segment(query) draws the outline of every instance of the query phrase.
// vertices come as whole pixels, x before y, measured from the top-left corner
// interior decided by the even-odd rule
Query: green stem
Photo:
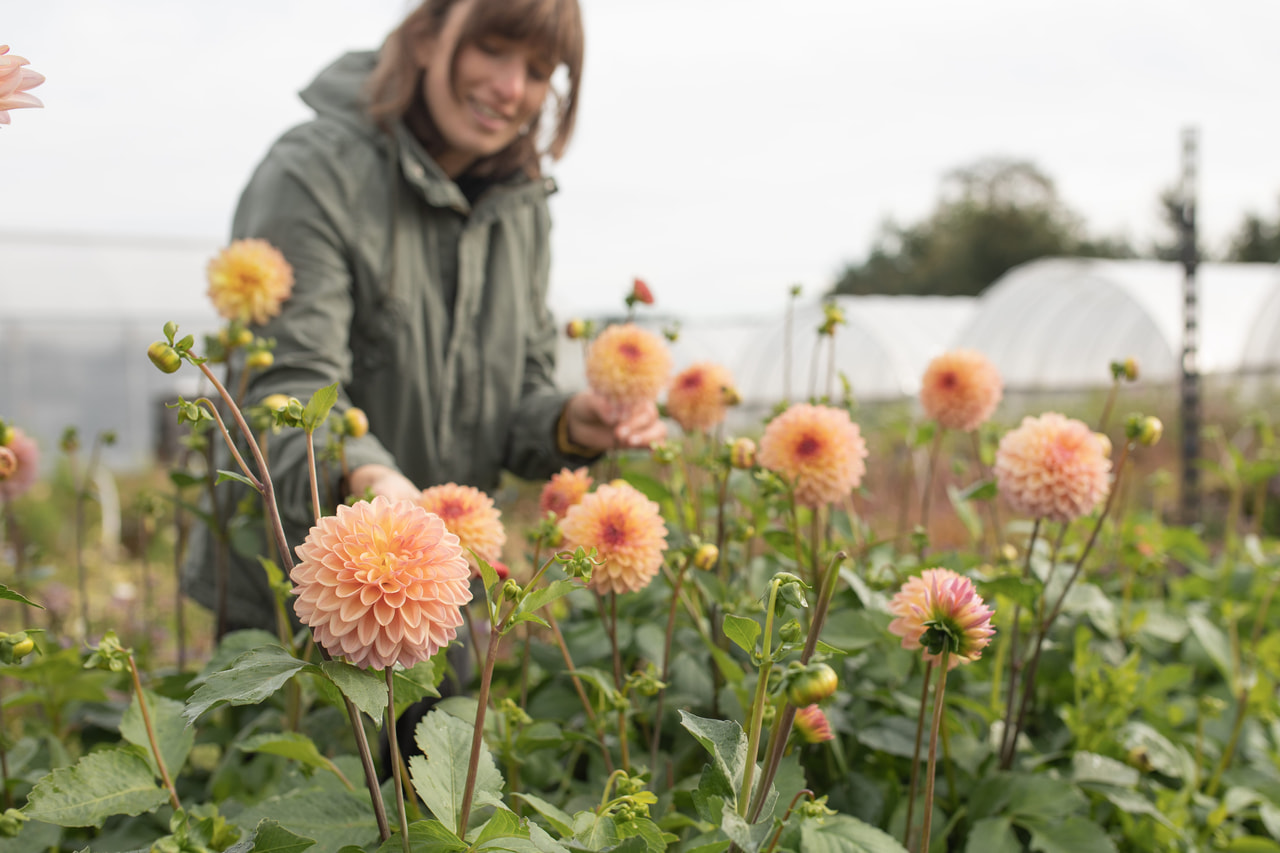
[[[1006,770],[1010,768],[1016,747],[1016,739],[1011,737],[1013,728],[1017,691],[1022,667],[1020,643],[1020,634],[1021,604],[1015,604],[1012,617],[1009,646],[1009,681],[1007,689],[1006,705],[1000,751],[1000,769]],[[1022,576],[1024,581],[1031,577],[1031,565],[1037,538],[1043,518],[1036,518],[1026,548],[1026,555]]]
[[[932,502],[933,485],[936,475],[937,462],[945,429],[938,423],[929,456],[925,482],[921,499],[921,525],[923,536],[918,552],[918,558],[922,563],[928,550],[930,509]]]
[[[403,853],[411,853],[408,835],[408,824],[405,807],[405,800],[400,769],[401,761],[395,715],[394,684],[394,670],[389,665],[384,671],[387,688],[388,702],[386,714],[386,725],[391,757],[392,770]]]
[[[670,655],[673,642],[677,610],[685,575],[688,569],[688,560],[685,560],[678,574],[674,585],[670,603],[666,628],[661,673],[661,681],[665,685],[670,678]],[[658,755],[663,723],[663,715],[666,690],[665,686],[658,691],[651,744],[650,761],[651,772],[656,781],[658,769]]]
[[[616,688],[620,696],[625,697],[624,682],[622,671],[621,655],[617,635],[618,618],[617,613],[617,593],[610,592],[610,616],[608,620],[609,634],[612,649],[613,667]],[[620,751],[620,759],[623,771],[630,772],[627,717],[625,703],[618,710],[618,728]],[[602,599],[598,597],[597,601],[602,603]]]
[[[495,666],[502,633],[507,620],[515,608],[511,607],[492,632],[481,677],[479,693],[477,697],[477,708],[468,766],[468,771],[456,830],[459,838],[465,837],[473,801],[483,736],[485,718],[487,711],[493,672]]]
[[[313,518],[318,522],[322,516],[322,511],[318,488],[318,479],[314,445],[314,432],[310,430],[305,430],[310,492],[312,503]]]
[[[611,755],[604,738],[603,729],[586,693],[582,683],[578,676],[569,651],[554,615],[548,612],[547,619],[558,647],[560,650],[570,677],[587,717],[596,733],[598,742],[601,749],[606,771],[613,772]]]
[[[932,661],[926,661],[919,707],[915,740],[912,760],[908,802],[905,824],[903,846],[909,848],[913,821],[916,793],[918,789],[919,761],[931,678],[934,665]]]
[[[127,656],[135,693],[151,749],[162,781],[170,796],[170,802],[175,811],[181,810],[181,805],[163,756],[157,744],[154,728],[141,683],[137,667],[132,652]]]
[[[950,652],[949,648],[944,648],[939,665],[939,677],[935,694],[926,780],[923,825],[919,852],[923,853],[929,849],[930,842],[936,771],[937,748],[945,699],[945,688]]]
[[[1111,413],[1116,400],[1121,380],[1117,377],[1113,379],[1113,384],[1110,389],[1101,415],[1097,432],[1101,433],[1105,433],[1107,428]]]
[[[745,766],[738,798],[738,814],[746,818],[750,807],[753,779],[756,763],[769,677],[773,664],[773,654],[772,645],[773,627],[778,591],[782,582],[774,578],[770,586],[764,630],[762,637],[762,654],[755,695],[751,711]]]

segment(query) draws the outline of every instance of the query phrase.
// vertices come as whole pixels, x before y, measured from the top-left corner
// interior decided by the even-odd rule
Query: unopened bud
[[[705,543],[696,550],[693,560],[693,564],[698,568],[704,571],[709,571],[713,569],[718,561],[719,557],[719,550],[716,545],[709,543]]]
[[[587,322],[579,318],[571,319],[567,324],[565,331],[568,338],[572,340],[577,340],[586,337],[587,333]]]
[[[1010,563],[1015,562],[1018,558],[1018,552],[1016,547],[1013,544],[1005,542],[1001,547],[1001,556],[1004,561]]]
[[[1139,367],[1137,362],[1134,358],[1130,357],[1123,362],[1123,373],[1126,380],[1131,382],[1135,381],[1139,376]]]
[[[180,368],[182,360],[174,348],[164,341],[156,341],[148,347],[148,356],[152,362],[158,369],[167,374],[172,374]]]
[[[513,579],[508,578],[503,584],[502,591],[503,598],[509,601],[514,601],[518,600],[522,592],[520,584]]]
[[[353,438],[358,438],[362,437],[368,433],[369,427],[367,416],[363,410],[357,407],[350,407],[343,415],[343,419],[344,425],[347,435]]]
[[[257,350],[252,352],[247,356],[245,364],[247,369],[254,370],[263,370],[272,365],[274,361],[274,356],[270,351],[264,350]]]
[[[0,447],[7,446],[11,444],[16,433],[14,428],[0,419]]]
[[[730,456],[732,466],[740,469],[749,469],[755,467],[757,447],[755,442],[749,438],[744,437],[734,440]]]
[[[281,411],[289,407],[290,400],[290,396],[280,393],[276,393],[268,396],[262,400],[262,406],[272,411]]]
[[[1140,432],[1137,439],[1141,445],[1148,446],[1153,446],[1159,442],[1162,436],[1163,430],[1163,425],[1161,421],[1154,416],[1147,416],[1143,419]]]

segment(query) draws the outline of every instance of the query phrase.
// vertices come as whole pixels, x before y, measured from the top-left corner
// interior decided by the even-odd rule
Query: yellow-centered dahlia
[[[553,475],[541,491],[539,502],[539,508],[544,517],[547,512],[553,512],[557,520],[564,517],[569,508],[577,504],[590,490],[593,480],[585,466],[574,470],[564,468],[558,473]]]
[[[994,469],[1000,493],[1018,513],[1031,517],[1064,522],[1089,513],[1108,494],[1110,465],[1104,446],[1086,424],[1057,413],[1046,413],[1038,418],[1026,416],[1020,426],[1004,435],[998,446]]]
[[[500,560],[506,537],[500,514],[489,495],[473,487],[449,483],[428,488],[423,491],[417,501],[420,506],[441,518],[450,532],[457,536],[473,571],[478,572],[478,565],[466,549],[470,549],[480,558],[491,564]]]
[[[670,378],[672,362],[668,347],[660,337],[631,323],[607,326],[591,344],[586,357],[586,376],[591,389],[625,410],[657,399]]]
[[[259,239],[241,239],[233,242],[210,261],[207,268],[208,295],[219,314],[226,319],[261,325],[279,313],[281,306],[292,290],[293,270],[282,254],[267,241]]]
[[[888,626],[890,632],[902,638],[901,646],[908,650],[924,649],[924,659],[937,662],[944,648],[949,650],[948,669],[977,660],[995,632],[990,623],[993,610],[986,606],[969,579],[947,569],[925,569],[921,576],[908,579],[890,602],[889,611],[897,617]]]
[[[0,477],[0,497],[6,500],[14,500],[27,492],[35,482],[38,473],[39,451],[35,441],[19,428],[12,427],[9,442],[6,447],[11,454],[10,465],[4,466],[9,473]]]
[[[667,401],[667,411],[686,433],[709,432],[723,421],[731,401],[737,398],[732,376],[727,368],[712,362],[700,362],[687,368],[676,376],[668,390]]]
[[[779,474],[794,486],[796,500],[803,506],[816,507],[841,499],[859,485],[865,472],[866,446],[858,427],[843,409],[801,403],[793,405],[769,423],[761,439],[757,456],[758,464]]]
[[[1002,380],[994,365],[982,354],[974,350],[957,350],[937,356],[928,365],[922,379],[920,399],[925,415],[945,428],[966,431],[974,430],[989,418],[1002,398]]]
[[[577,504],[569,508],[560,526],[565,540],[562,547],[570,551],[578,547],[595,548],[604,562],[593,569],[591,582],[596,591],[622,593],[640,590],[648,585],[661,568],[667,546],[667,530],[660,514],[659,506],[627,483],[615,481],[588,494]]]
[[[321,517],[296,551],[300,561],[292,569],[294,608],[301,621],[311,627],[316,641],[332,655],[340,655],[361,668],[384,669],[398,662],[406,668],[427,659],[454,640],[457,628],[464,623],[459,609],[471,600],[467,559],[455,535],[448,531],[443,520],[410,501],[391,501],[381,495],[372,501],[339,506],[335,516]]]

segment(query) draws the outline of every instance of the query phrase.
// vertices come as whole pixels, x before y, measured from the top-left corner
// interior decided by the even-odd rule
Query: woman
[[[370,432],[346,443],[346,494],[414,498],[423,487],[452,481],[492,490],[504,469],[534,480],[618,446],[645,446],[666,434],[652,406],[618,423],[603,400],[589,392],[565,395],[552,384],[557,329],[545,304],[549,265],[549,217],[546,199],[555,186],[541,175],[539,143],[546,120],[549,156],[562,155],[572,133],[581,79],[583,36],[577,0],[426,0],[389,36],[380,52],[348,54],[329,67],[301,94],[317,118],[285,134],[271,149],[240,198],[232,236],[263,238],[282,251],[294,270],[294,289],[281,314],[254,332],[277,340],[273,367],[252,378],[250,403],[279,392],[305,400],[318,388],[340,382],[338,413],[353,405],[367,412]],[[301,543],[312,523],[305,443],[298,430],[271,438],[271,467],[289,542]],[[227,629],[273,626],[272,597],[257,561],[237,558],[228,589]],[[215,607],[213,560],[200,558],[187,587],[198,601]],[[566,92],[552,93],[550,76],[562,65],[567,72]]]

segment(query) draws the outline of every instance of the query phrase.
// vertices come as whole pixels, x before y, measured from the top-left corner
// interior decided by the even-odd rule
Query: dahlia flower
[[[944,428],[965,431],[973,431],[989,418],[1002,398],[1002,380],[994,365],[982,354],[974,350],[957,350],[937,356],[928,364],[922,379],[920,400],[926,416]]]
[[[6,477],[0,478],[0,498],[7,500],[14,500],[27,492],[35,482],[38,473],[39,451],[35,441],[19,428],[14,427],[7,448],[12,454],[13,469]]]
[[[812,704],[796,710],[794,721],[794,725],[799,734],[801,739],[807,743],[814,744],[832,740],[834,736],[830,728],[829,722],[825,714],[818,705]]]
[[[425,489],[417,500],[418,505],[442,519],[448,531],[457,537],[465,555],[470,548],[479,557],[492,565],[500,559],[507,536],[500,519],[502,513],[494,507],[493,500],[483,492],[473,487],[449,483]],[[467,553],[468,561],[474,573],[479,571],[478,563]]]
[[[890,632],[902,638],[902,648],[913,650],[924,648],[924,659],[937,662],[944,647],[950,651],[948,669],[977,660],[995,632],[990,623],[993,612],[977,594],[971,580],[947,569],[925,569],[921,576],[908,579],[890,602],[889,611],[897,617],[888,626]]]
[[[219,314],[226,319],[261,325],[279,313],[281,306],[291,292],[293,285],[293,271],[284,256],[267,241],[259,239],[241,239],[233,242],[209,262],[207,272],[209,284],[207,293]]]
[[[654,304],[655,300],[651,290],[645,281],[637,277],[633,281],[632,291],[628,299],[629,302],[639,302],[648,305]]]
[[[733,379],[727,368],[712,362],[702,362],[690,366],[675,377],[668,391],[667,402],[668,413],[686,433],[708,432],[723,421],[730,401],[737,396],[733,389]]]
[[[561,524],[567,550],[594,547],[604,562],[593,570],[591,582],[596,591],[621,593],[637,591],[647,586],[662,567],[667,531],[657,505],[627,483],[616,481],[587,495],[577,504],[569,508]]]
[[[581,467],[575,470],[564,468],[558,473],[553,475],[541,491],[539,502],[540,512],[544,515],[548,512],[553,512],[557,520],[562,519],[570,507],[578,503],[590,489],[593,481],[586,467]]]
[[[612,324],[603,330],[591,344],[586,357],[586,376],[590,387],[604,398],[626,410],[656,399],[668,382],[672,365],[668,348],[660,337],[633,324]]]
[[[794,486],[796,500],[802,505],[816,507],[839,500],[858,486],[865,472],[866,446],[858,427],[843,409],[801,403],[793,405],[769,423],[760,442],[757,458],[758,464],[783,476]]]
[[[0,124],[9,124],[11,120],[8,111],[12,109],[43,107],[43,103],[35,96],[28,93],[29,90],[38,86],[45,81],[44,76],[23,66],[30,64],[28,60],[21,56],[9,54],[9,46],[0,44]]]
[[[300,560],[292,570],[294,608],[301,621],[311,627],[317,642],[333,655],[342,655],[361,668],[384,669],[398,662],[406,668],[429,658],[455,638],[457,628],[464,623],[459,609],[471,600],[468,563],[456,536],[448,531],[443,520],[410,501],[391,501],[381,495],[370,502],[339,506],[335,516],[322,516],[296,551]]]
[[[1086,424],[1057,413],[1047,413],[1038,418],[1026,417],[1020,426],[1004,435],[998,446],[994,469],[999,490],[1016,512],[1032,517],[1064,522],[1088,513],[1108,494],[1111,463],[1101,442]]]

